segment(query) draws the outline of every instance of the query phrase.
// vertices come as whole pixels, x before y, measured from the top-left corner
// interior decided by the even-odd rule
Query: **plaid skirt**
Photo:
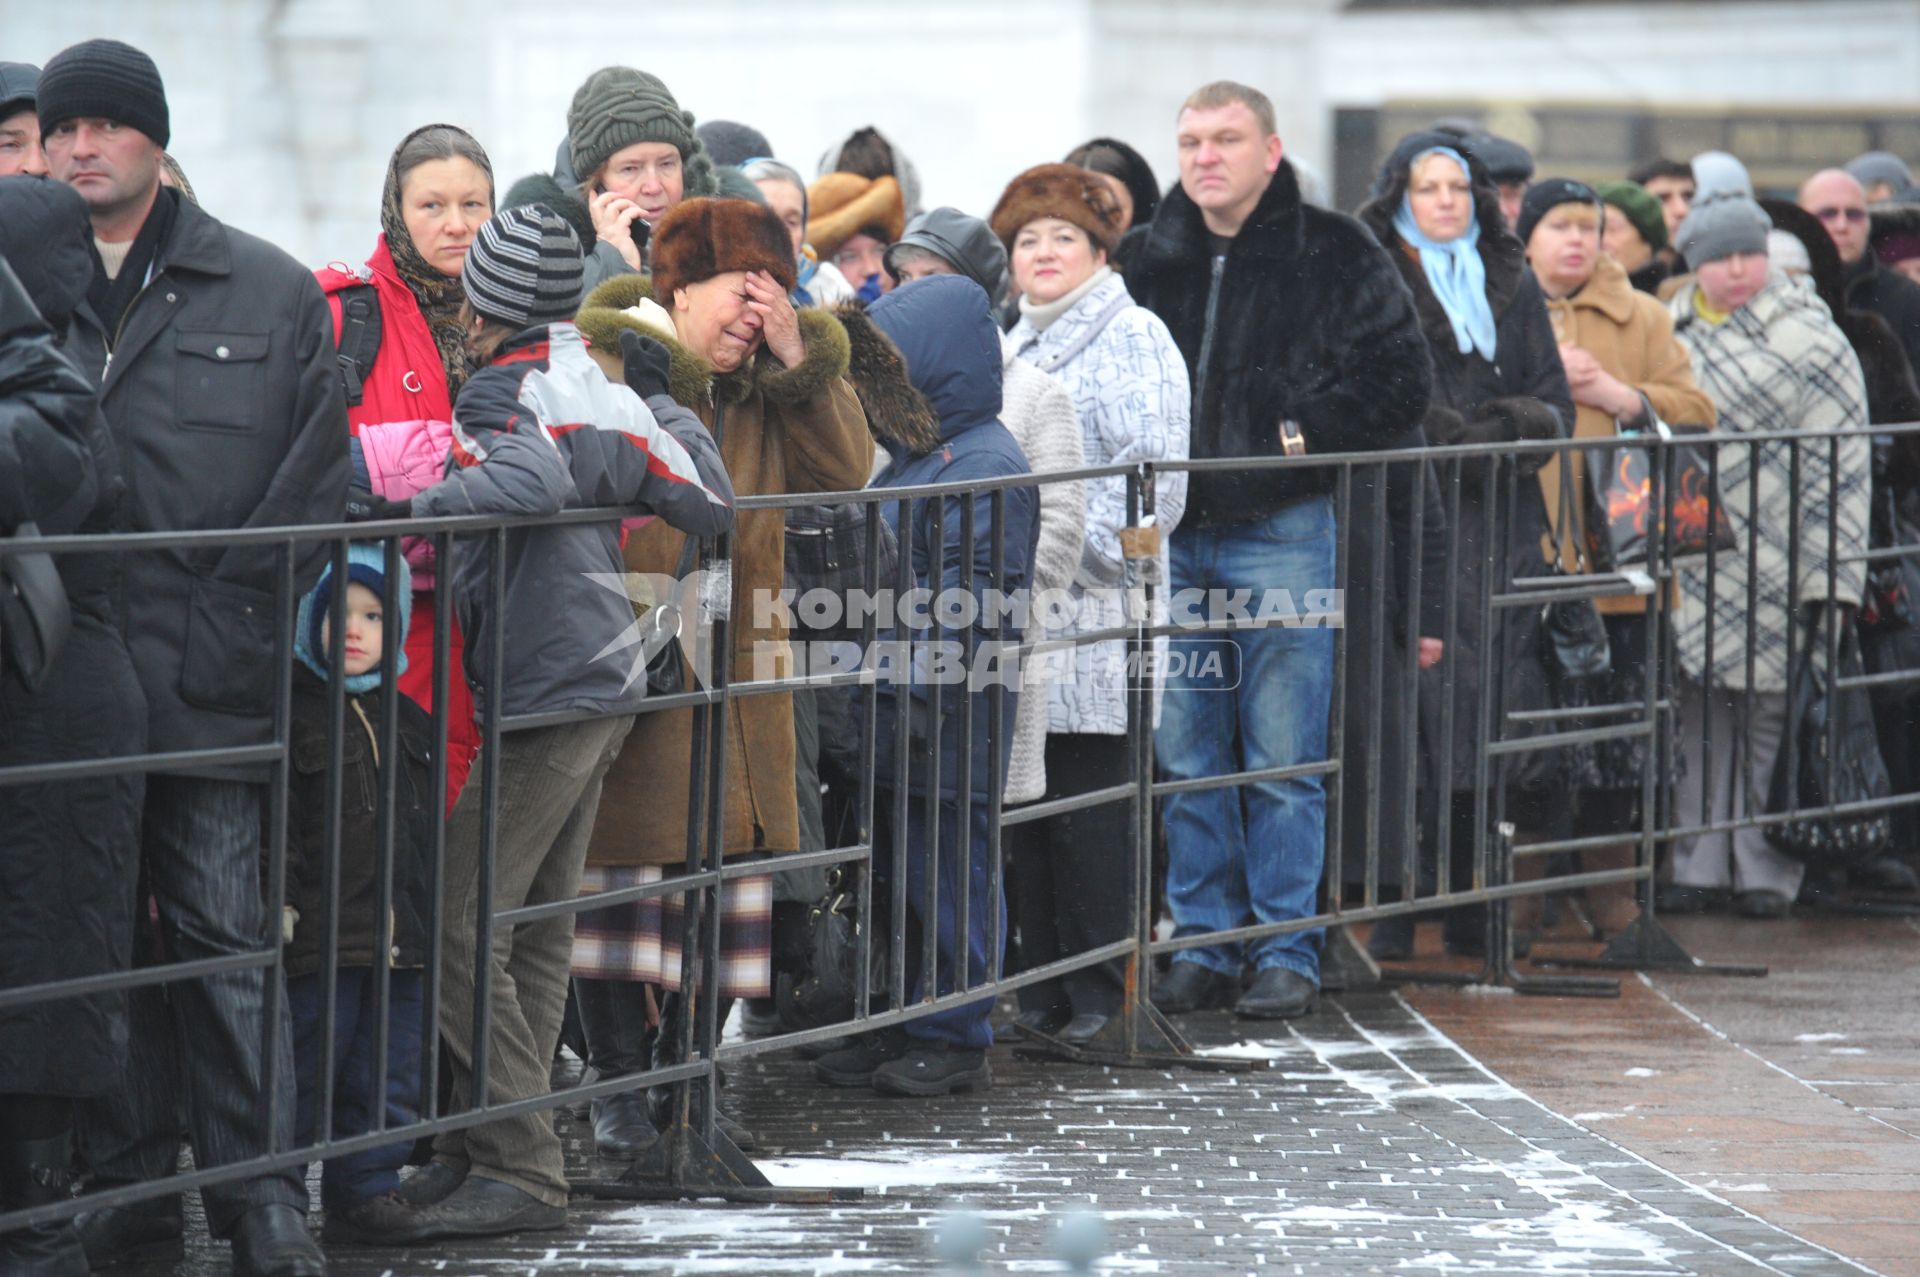
[[[570,974],[577,978],[625,980],[655,984],[668,991],[679,991],[681,981],[684,892],[582,912],[577,919]],[[760,998],[771,996],[772,874],[732,879],[721,888],[721,997]],[[661,882],[667,875],[661,866],[588,867],[583,874],[578,894],[584,896]]]

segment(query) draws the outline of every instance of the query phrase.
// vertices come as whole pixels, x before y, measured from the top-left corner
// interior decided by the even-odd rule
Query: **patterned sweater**
[[[1787,635],[1798,605],[1828,599],[1830,557],[1843,560],[1867,550],[1871,464],[1870,438],[1863,434],[1838,438],[1837,471],[1832,440],[1779,440],[1753,445],[1722,445],[1719,454],[1719,488],[1739,546],[1717,555],[1711,601],[1705,558],[1681,561],[1681,599],[1675,627],[1681,665],[1690,678],[1724,688],[1769,692],[1787,690]],[[1828,431],[1864,427],[1868,424],[1863,373],[1849,342],[1813,292],[1777,273],[1761,292],[1717,326],[1697,315],[1692,281],[1669,301],[1677,335],[1691,356],[1695,379],[1718,408],[1718,436],[1787,431]],[[1858,604],[1864,588],[1864,563],[1844,562],[1831,586],[1838,602]],[[1791,521],[1798,506],[1798,562],[1790,558]],[[1750,583],[1754,637],[1749,687],[1748,643]],[[1710,608],[1714,629],[1711,671],[1708,667],[1707,623]],[[1796,483],[1791,463],[1797,447],[1800,465]],[[1754,557],[1754,579],[1749,580],[1749,553]],[[1804,626],[1795,648],[1804,651]]]

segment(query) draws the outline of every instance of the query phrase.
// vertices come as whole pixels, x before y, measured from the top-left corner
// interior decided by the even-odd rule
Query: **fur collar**
[[[872,436],[883,445],[890,443],[914,456],[924,455],[939,446],[941,424],[939,415],[925,395],[912,384],[903,356],[893,342],[875,325],[858,303],[845,302],[830,312],[845,329],[851,354],[847,375],[861,402]]]
[[[1360,209],[1358,216],[1388,251],[1414,295],[1423,333],[1432,352],[1457,352],[1457,344],[1449,318],[1429,285],[1416,251],[1409,248],[1393,229],[1393,221],[1406,192],[1407,174],[1400,171],[1379,195]],[[1522,243],[1506,228],[1499,207],[1497,191],[1475,161],[1472,187],[1480,236],[1478,248],[1485,270],[1489,305],[1497,323],[1513,301],[1529,268]]]
[[[716,373],[708,363],[675,338],[663,334],[626,311],[654,294],[650,277],[630,273],[608,279],[590,293],[575,322],[592,346],[617,354],[620,330],[628,327],[661,341],[671,354],[670,391],[675,401],[691,409],[743,402],[757,391],[773,402],[795,403],[811,398],[847,372],[849,354],[846,331],[831,315],[805,308],[799,312],[799,326],[808,356],[797,368],[785,369],[763,348],[748,365],[729,373]]]
[[[1292,165],[1284,159],[1252,213],[1232,243],[1231,259],[1261,258],[1278,259],[1296,255],[1304,239],[1301,192]],[[1211,255],[1210,234],[1199,208],[1177,182],[1163,201],[1151,225],[1144,254],[1155,265],[1207,259]]]

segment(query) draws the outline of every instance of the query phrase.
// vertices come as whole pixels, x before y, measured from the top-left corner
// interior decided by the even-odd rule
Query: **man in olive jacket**
[[[43,70],[36,104],[52,173],[87,201],[99,267],[69,337],[69,352],[95,382],[128,479],[119,528],[145,532],[279,526],[339,520],[348,481],[347,424],[327,305],[310,272],[275,247],[223,225],[158,180],[169,127],[164,85],[148,55],[114,40],[90,40],[59,53]],[[172,1172],[177,1150],[177,1092],[182,1090],[197,1166],[214,1167],[290,1146],[295,1106],[286,998],[266,996],[276,970],[247,969],[173,984],[135,992],[127,1087],[91,1108],[82,1130],[88,1158],[103,1185],[151,1179]],[[150,706],[149,751],[199,751],[272,744],[275,692],[286,673],[276,662],[276,547],[152,551],[123,557],[123,629]],[[267,949],[279,939],[262,896],[259,851],[266,765],[205,764],[148,778],[141,854],[169,959],[187,962]],[[305,1230],[306,1188],[290,1169],[202,1190],[211,1231],[233,1239],[236,1274],[324,1274],[326,1263]],[[81,1234],[96,1267],[137,1248],[170,1245],[180,1232],[178,1198],[85,1216]],[[278,1123],[267,1130],[262,1014],[271,1004]],[[311,585],[327,549],[315,544],[297,550],[294,590]]]
[[[1427,407],[1432,373],[1412,299],[1384,248],[1355,220],[1304,204],[1263,93],[1224,80],[1196,91],[1179,114],[1180,183],[1163,201],[1127,275],[1131,292],[1166,323],[1188,364],[1193,397],[1191,455],[1196,459],[1338,454],[1389,448],[1417,426]],[[1288,604],[1305,623],[1231,632],[1197,632],[1183,642],[1200,675],[1170,674],[1155,749],[1169,778],[1186,780],[1321,762],[1326,756],[1336,646],[1327,606],[1336,578],[1335,467],[1218,469],[1191,475],[1185,514],[1171,540],[1169,588],[1177,624],[1193,613],[1182,598],[1249,598],[1250,620],[1264,604]],[[1326,797],[1317,773],[1228,788],[1177,794],[1166,800],[1164,822],[1170,857],[1167,891],[1179,938],[1312,916],[1324,858]],[[1313,1010],[1319,986],[1319,932],[1298,931],[1249,942],[1184,948],[1154,990],[1154,1003],[1172,1013],[1232,1003],[1241,1016],[1283,1019]],[[1243,961],[1258,969],[1252,988],[1238,992]]]

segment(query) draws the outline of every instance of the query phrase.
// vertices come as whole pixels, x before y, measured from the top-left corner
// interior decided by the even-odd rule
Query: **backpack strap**
[[[377,355],[382,337],[381,312],[377,292],[371,284],[362,283],[340,288],[337,294],[340,300],[342,321],[336,359],[349,407],[360,406],[364,397],[364,385]]]

